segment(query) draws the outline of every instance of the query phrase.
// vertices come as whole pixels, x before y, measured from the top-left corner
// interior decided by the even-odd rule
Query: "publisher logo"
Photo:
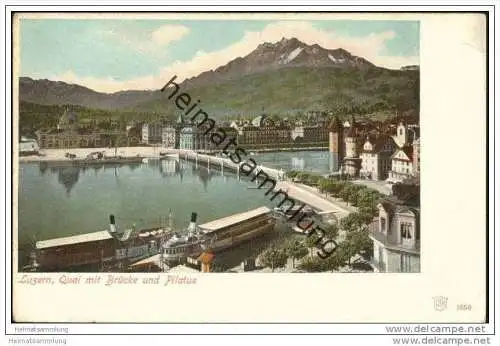
[[[447,304],[448,298],[443,296],[435,296],[434,298],[433,296],[434,304],[434,309],[437,311],[443,311],[447,308]]]

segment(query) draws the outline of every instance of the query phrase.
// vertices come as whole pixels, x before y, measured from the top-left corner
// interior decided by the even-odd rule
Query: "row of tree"
[[[285,267],[289,258],[293,259],[292,260],[292,266],[295,267],[295,261],[300,259],[304,257],[310,252],[304,243],[294,239],[291,239],[281,245],[273,244],[266,249],[259,257],[260,262],[263,266],[271,268],[274,273],[274,269]]]
[[[340,229],[344,235],[342,240],[338,242],[338,246],[331,256],[323,260],[317,256],[309,256],[300,263],[299,268],[305,271],[314,272],[335,271],[342,267],[351,265],[351,259],[358,254],[370,257],[373,250],[373,244],[368,235],[368,226],[377,214],[377,205],[382,196],[378,191],[343,179],[326,178],[316,173],[292,171],[287,173],[288,178],[299,180],[304,184],[317,187],[321,193],[344,200],[347,204],[357,207],[357,211],[352,213],[341,219],[338,226],[332,226],[329,230],[330,239],[336,239]],[[315,237],[311,236],[306,239],[306,246],[313,248],[316,241]]]
[[[301,182],[307,185],[317,187],[321,193],[337,198],[340,198],[348,204],[358,208],[358,213],[362,215],[366,221],[370,221],[376,214],[377,210],[376,206],[382,195],[377,191],[362,185],[355,184],[349,181],[342,179],[325,178],[318,174],[310,172],[291,171],[287,173],[287,177]]]
[[[308,272],[316,272],[335,271],[343,267],[352,265],[351,261],[354,256],[358,254],[371,254],[373,243],[368,236],[368,231],[366,225],[354,214],[343,222],[341,222],[341,227],[345,233],[345,237],[342,241],[338,241],[337,247],[333,253],[325,259],[318,257],[315,251],[319,238],[313,233],[302,241],[295,239],[290,240],[281,245],[273,244],[264,251],[260,256],[260,262],[263,266],[271,268],[273,272],[276,268],[282,268],[286,266],[288,259],[292,259],[292,267],[295,268],[296,261],[301,260],[296,268]],[[335,224],[325,228],[325,236],[329,239],[338,239],[339,235],[339,227]]]

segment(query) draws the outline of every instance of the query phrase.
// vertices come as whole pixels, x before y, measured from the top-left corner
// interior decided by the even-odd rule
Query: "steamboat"
[[[34,250],[31,254],[31,264],[23,269],[34,271],[56,271],[93,270],[104,271],[120,269],[132,262],[159,253],[162,243],[172,234],[171,217],[168,227],[156,227],[138,230],[133,227],[122,232],[117,228],[114,215],[109,215],[109,228],[105,230],[72,236],[41,241],[36,242]]]
[[[120,271],[125,269],[133,263],[148,258],[160,256],[161,262],[169,266],[183,262],[188,258],[198,256],[205,251],[215,253],[238,245],[246,241],[260,236],[273,230],[276,220],[272,214],[272,210],[266,207],[261,207],[256,209],[211,221],[201,225],[197,225],[197,213],[192,212],[190,222],[187,228],[179,231],[174,231],[171,214],[168,226],[145,229],[138,231],[133,227],[121,233],[117,228],[114,215],[110,215],[109,228],[105,230],[68,237],[45,240],[36,242],[35,249],[32,254],[31,265],[23,269],[34,271],[73,271],[84,268],[100,271]]]
[[[196,212],[192,214],[191,221],[185,236],[173,236],[163,244],[162,255],[164,262],[168,264],[177,263],[189,257],[196,257],[203,252],[209,252],[216,253],[229,248],[234,247],[244,242],[262,235],[273,230],[277,219],[272,217],[272,211],[266,207],[261,207],[256,209],[215,220],[199,225],[196,224],[197,217]]]

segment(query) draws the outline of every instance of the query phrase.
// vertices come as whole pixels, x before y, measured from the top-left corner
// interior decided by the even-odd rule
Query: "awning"
[[[161,254],[156,254],[156,255],[143,259],[137,262],[131,264],[130,267],[135,267],[140,266],[153,264],[159,266],[161,265]]]

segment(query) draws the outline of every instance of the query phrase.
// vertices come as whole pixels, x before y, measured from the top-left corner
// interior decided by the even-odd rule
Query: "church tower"
[[[404,147],[407,143],[408,145],[408,130],[404,123],[402,122],[400,122],[397,127],[397,131],[395,140],[399,147]]]

